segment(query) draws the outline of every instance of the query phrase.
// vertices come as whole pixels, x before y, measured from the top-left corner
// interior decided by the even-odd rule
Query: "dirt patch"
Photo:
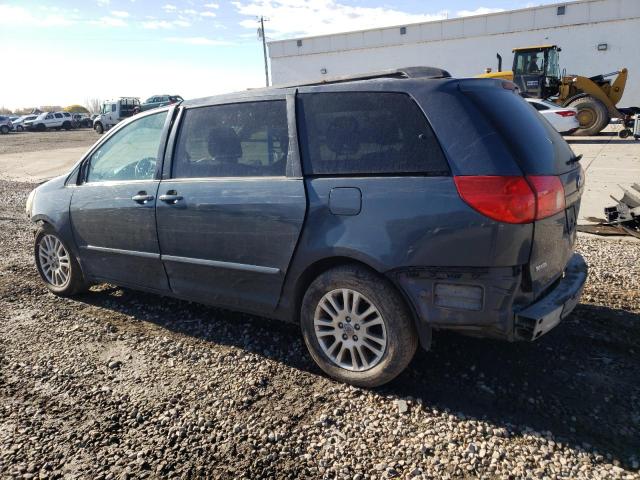
[[[63,130],[51,130],[44,132],[14,132],[0,136],[0,155],[7,154],[31,152],[52,150],[65,148],[84,147],[89,147],[101,137],[91,129],[84,128],[67,131]]]

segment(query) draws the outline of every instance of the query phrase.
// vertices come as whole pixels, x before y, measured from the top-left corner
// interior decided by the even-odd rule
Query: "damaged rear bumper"
[[[570,314],[578,303],[587,277],[587,265],[583,257],[576,253],[572,257],[568,263],[563,276],[552,291],[531,305],[515,313],[515,338],[522,340],[535,340],[559,324],[561,320]]]
[[[587,266],[582,256],[574,253],[566,265],[563,275],[543,296],[535,300],[521,291],[522,279],[522,267],[464,269],[442,268],[414,268],[395,272],[390,277],[399,287],[415,311],[416,326],[422,347],[428,350],[432,330],[454,330],[468,335],[512,341],[517,340],[533,341],[553,328],[574,309],[579,301],[587,275]],[[445,294],[441,294],[440,290],[446,290]]]

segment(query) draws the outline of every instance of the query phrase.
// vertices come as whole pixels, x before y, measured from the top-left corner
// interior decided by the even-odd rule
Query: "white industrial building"
[[[627,88],[619,106],[640,106],[640,0],[581,0],[484,15],[311,37],[269,42],[269,51],[273,85],[321,80],[323,78],[409,66],[424,65],[445,68],[455,77],[473,76],[484,72],[486,67],[497,68],[496,52],[503,56],[503,69],[510,70],[513,56],[511,48],[545,44],[556,44],[561,47],[560,66],[569,74],[573,73],[588,76],[613,72],[623,67],[629,70]]]

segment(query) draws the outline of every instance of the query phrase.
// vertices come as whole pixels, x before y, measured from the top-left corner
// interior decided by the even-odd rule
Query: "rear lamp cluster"
[[[488,217],[501,222],[515,224],[525,224],[551,216],[565,209],[565,197],[563,185],[559,177],[551,176],[455,176],[454,180],[461,198],[474,209]]]
[[[571,117],[576,116],[576,112],[568,110],[560,110],[553,113],[563,117]]]

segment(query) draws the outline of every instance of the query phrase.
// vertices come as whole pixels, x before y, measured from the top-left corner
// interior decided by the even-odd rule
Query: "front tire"
[[[330,376],[340,381],[361,387],[376,387],[391,381],[403,371],[414,356],[418,343],[417,335],[411,315],[402,297],[387,280],[360,266],[346,265],[329,270],[322,274],[311,283],[303,299],[301,310],[301,325],[303,337],[311,356],[319,367]]]
[[[20,125],[16,127],[16,131],[18,132],[22,132],[24,130],[23,126]]]
[[[71,296],[87,288],[80,266],[68,247],[57,234],[53,228],[48,225],[43,225],[36,233],[34,248],[35,262],[39,273],[47,288],[53,293],[60,296]]]
[[[0,126],[0,133],[3,134],[8,134],[10,130],[8,126],[4,125]]]
[[[97,123],[94,128],[95,132],[99,134],[103,134],[104,132],[104,128],[102,124],[101,123]]]

